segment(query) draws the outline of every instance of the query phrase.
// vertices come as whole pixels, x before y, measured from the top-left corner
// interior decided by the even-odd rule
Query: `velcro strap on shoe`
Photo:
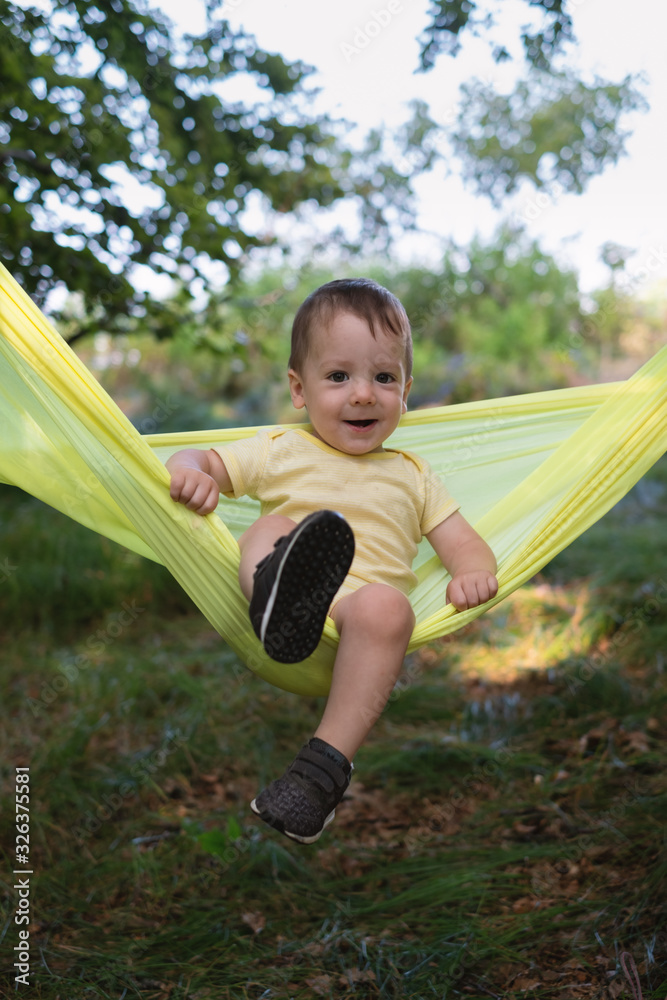
[[[317,737],[312,737],[306,746],[310,749],[329,759],[342,768],[345,773],[349,774],[353,768],[353,766],[347,757],[329,743]]]
[[[329,792],[335,788],[344,789],[349,781],[349,773],[329,757],[305,745],[297,755],[289,770],[291,775],[306,777],[320,785],[324,789]]]

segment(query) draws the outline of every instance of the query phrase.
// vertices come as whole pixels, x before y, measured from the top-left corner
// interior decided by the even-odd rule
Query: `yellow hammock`
[[[258,427],[142,437],[7,271],[0,264],[0,481],[17,486],[94,530],[167,567],[221,635],[253,671],[278,687],[308,695],[327,694],[338,636],[330,618],[317,651],[303,664],[280,665],[267,658],[249,625],[246,602],[236,582],[239,553],[236,539],[258,514],[258,504],[248,499],[221,502],[216,513],[203,518],[170,501],[164,460],[180,447],[207,447],[256,434]],[[667,449],[667,347],[626,382],[553,391],[417,411],[405,415],[390,444],[423,454],[462,504],[462,512],[490,544],[498,557],[500,589],[495,600],[462,614],[443,604],[448,576],[424,541],[415,565],[420,581],[411,596],[417,620],[410,649],[460,628],[519,587],[623,497]]]

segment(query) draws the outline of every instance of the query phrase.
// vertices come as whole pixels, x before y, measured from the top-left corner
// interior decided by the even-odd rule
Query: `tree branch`
[[[31,150],[10,149],[0,152],[0,163],[5,163],[11,160],[22,160],[31,164],[35,170],[43,174],[51,174],[52,172],[50,165],[46,165],[38,161],[35,153]]]

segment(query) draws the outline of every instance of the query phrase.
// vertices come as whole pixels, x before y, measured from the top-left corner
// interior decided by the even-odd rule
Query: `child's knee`
[[[350,596],[357,598],[354,609],[355,616],[368,628],[376,627],[383,636],[390,634],[399,637],[409,636],[414,628],[415,618],[411,604],[405,595],[391,586],[380,584],[369,584]]]

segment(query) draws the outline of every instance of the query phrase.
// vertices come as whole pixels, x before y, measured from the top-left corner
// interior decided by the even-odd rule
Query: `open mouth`
[[[357,428],[363,429],[374,425],[377,421],[373,419],[368,419],[366,420],[347,420],[344,422],[350,426]]]

